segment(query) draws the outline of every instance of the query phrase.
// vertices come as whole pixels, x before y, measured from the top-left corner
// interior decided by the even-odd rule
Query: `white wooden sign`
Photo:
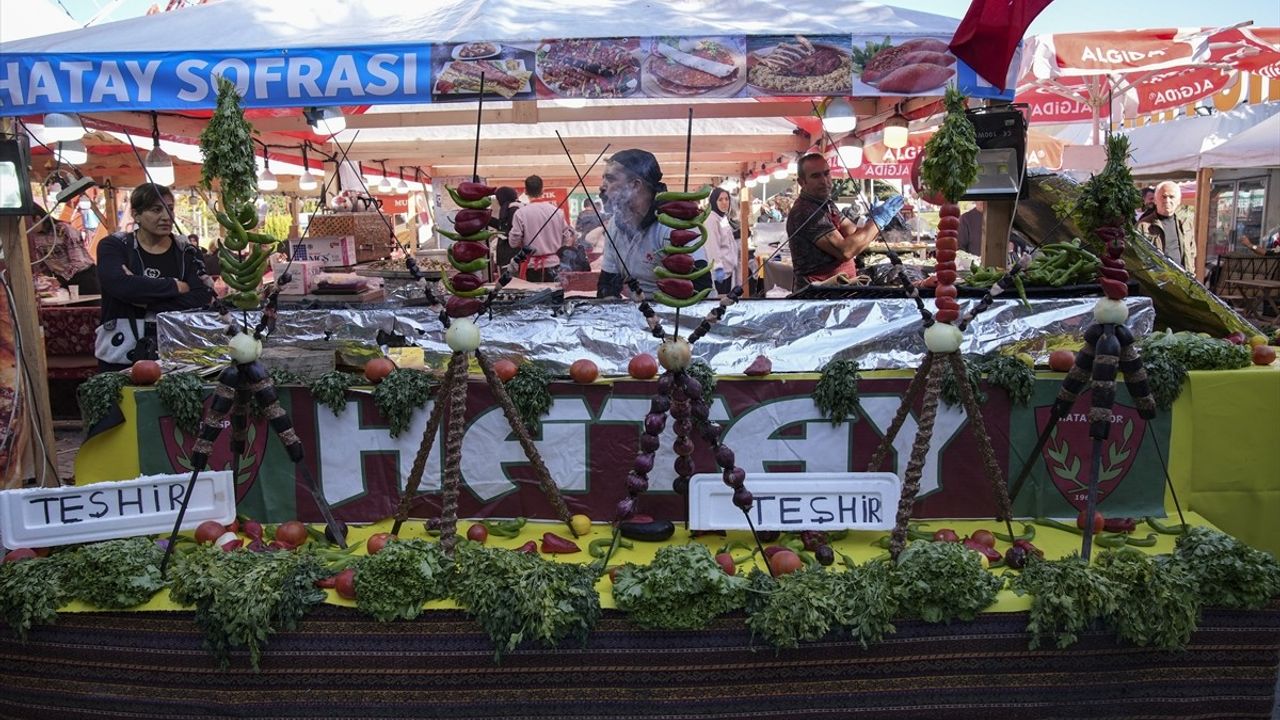
[[[785,531],[853,529],[862,530],[888,530],[893,528],[901,490],[901,480],[892,473],[756,473],[748,475],[744,485],[755,496],[750,516],[755,529]],[[721,474],[693,475],[689,487],[689,529],[696,530],[749,529],[747,518],[732,502],[733,490],[723,483]]]
[[[170,532],[175,524],[189,475],[168,474],[141,477],[133,480],[92,483],[86,485],[0,491],[0,540],[6,548],[38,548]],[[194,487],[183,521],[182,529],[192,529],[208,519],[229,524],[235,517],[234,475],[229,471],[201,472]]]

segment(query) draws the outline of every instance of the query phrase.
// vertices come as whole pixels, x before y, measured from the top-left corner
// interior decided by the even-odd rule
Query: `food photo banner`
[[[817,379],[773,380],[720,379],[715,388],[709,415],[725,427],[724,438],[748,473],[862,472],[895,415],[910,378],[865,375],[859,385],[860,417],[835,425],[821,415],[811,396]],[[407,428],[394,438],[369,394],[350,392],[341,414],[317,403],[303,387],[282,388],[281,397],[307,450],[304,464],[341,520],[371,523],[393,514],[430,415],[430,405],[415,411]],[[656,383],[629,380],[585,385],[557,381],[548,387],[555,401],[534,436],[536,447],[573,511],[608,518],[624,489]],[[462,441],[460,516],[555,518],[523,451],[484,382],[470,382]],[[1125,390],[1118,388],[1112,432],[1103,449],[1101,507],[1109,515],[1163,515],[1164,480],[1158,448],[1169,448],[1170,419],[1166,414],[1149,424],[1139,416]],[[299,471],[260,417],[248,429],[246,453],[238,460],[231,456],[228,433],[216,441],[208,467],[235,473],[238,512],[264,521],[321,520]],[[961,408],[940,404],[934,427],[934,443],[924,466],[917,517],[993,517],[996,509],[970,424]],[[1084,394],[1071,414],[1057,425],[1014,509],[1021,516],[1075,517],[1084,506],[1090,446]],[[1011,405],[1004,390],[984,384],[983,417],[1004,474],[1016,473],[1048,421],[1059,382],[1049,378],[1037,380],[1033,401],[1026,407]],[[135,445],[141,471],[148,474],[189,472],[193,436],[180,430],[153,390],[130,390],[136,407],[127,425],[111,431]],[[684,519],[685,500],[671,491],[674,458],[669,427],[658,451],[643,512],[659,518]],[[413,515],[439,516],[442,440],[435,439]],[[899,435],[884,471],[903,473],[920,411],[918,402]],[[86,444],[78,463],[82,483],[113,466],[107,446]],[[693,456],[697,473],[716,470],[712,450],[699,445]]]
[[[721,98],[767,96],[940,96],[951,86],[973,97],[1012,99],[1014,93],[993,87],[947,49],[949,37],[909,35],[790,35],[768,36],[645,37],[379,46],[375,47],[195,52],[79,53],[0,53],[0,115],[87,111],[211,109],[216,105],[216,76],[234,81],[248,108],[476,101],[483,74],[485,97],[505,100],[604,98]]]

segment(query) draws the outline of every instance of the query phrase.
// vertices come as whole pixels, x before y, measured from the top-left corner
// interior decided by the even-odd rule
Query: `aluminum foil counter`
[[[925,353],[920,315],[912,301],[904,299],[792,300],[745,300],[731,307],[722,321],[694,346],[694,354],[722,374],[741,373],[759,354],[771,358],[774,372],[815,372],[832,359],[855,359],[863,369],[916,368]],[[492,356],[522,356],[563,374],[576,359],[593,359],[603,375],[626,375],[628,361],[639,352],[655,353],[658,341],[648,332],[635,303],[618,300],[577,300],[555,305],[500,308],[478,320],[483,334],[482,347]],[[429,354],[450,354],[437,314],[426,308],[385,308],[281,310],[269,343],[274,346],[305,345],[310,348],[355,343],[377,348],[379,331],[400,335]],[[1029,309],[1016,299],[999,299],[968,328],[961,351],[966,354],[987,354],[1012,345],[1043,360],[1048,339],[1065,336],[1079,338],[1091,321],[1096,298],[1031,299]],[[225,327],[213,313],[162,313],[158,319],[158,335],[162,357],[190,356],[192,350],[215,351],[226,343]],[[1149,297],[1129,297],[1128,328],[1140,337],[1152,331],[1155,314]],[[687,335],[717,303],[709,300],[681,312],[681,336]],[[660,306],[655,308],[669,334],[675,318],[674,310]]]

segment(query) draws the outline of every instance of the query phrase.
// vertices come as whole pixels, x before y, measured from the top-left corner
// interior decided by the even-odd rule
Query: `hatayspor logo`
[[[1086,412],[1071,412],[1056,425],[1042,452],[1042,457],[1049,475],[1057,489],[1070,504],[1079,510],[1086,508],[1092,443]],[[1133,408],[1118,405],[1113,408],[1110,420],[1112,425],[1108,438],[1103,442],[1099,481],[1099,502],[1109,496],[1126,476],[1136,457],[1144,435],[1146,423]],[[1042,430],[1051,421],[1052,405],[1036,408],[1037,429]]]

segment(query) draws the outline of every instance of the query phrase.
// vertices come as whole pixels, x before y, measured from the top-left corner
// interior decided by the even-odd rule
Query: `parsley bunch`
[[[595,586],[598,566],[551,562],[535,555],[464,542],[457,550],[455,558],[454,597],[480,624],[495,644],[495,660],[514,650],[524,641],[537,641],[547,647],[555,647],[568,638],[584,644],[602,614]]]
[[[548,389],[552,376],[542,367],[530,361],[519,364],[516,375],[505,384],[505,389],[524,424],[531,432],[537,432],[540,427],[540,418],[550,410],[553,401]]]
[[[122,399],[122,388],[131,382],[126,374],[118,372],[106,372],[92,376],[77,388],[77,397],[85,429],[91,428],[108,415],[112,408],[118,407]]]
[[[1201,600],[1205,606],[1218,606],[1236,609],[1258,609],[1280,595],[1280,566],[1274,556],[1269,553],[1255,549],[1220,531],[1201,526],[1191,528],[1177,539],[1174,556],[1185,562],[1199,584]]]
[[[1034,370],[1025,363],[1015,357],[1004,355],[996,355],[978,360],[975,364],[980,371],[986,374],[986,382],[990,385],[1004,389],[1013,404],[1025,407],[1030,403],[1036,378]]]
[[[339,415],[347,408],[347,400],[346,395],[347,389],[356,383],[356,378],[351,374],[335,370],[325,373],[314,379],[309,384],[309,389],[316,402],[330,409],[335,415]]]
[[[812,393],[812,398],[823,417],[829,418],[833,426],[838,426],[848,418],[852,422],[857,422],[859,405],[858,398],[859,366],[855,360],[831,360],[822,369],[820,378]]]
[[[980,612],[992,604],[1004,581],[983,568],[979,555],[957,543],[914,541],[900,554],[894,573],[900,592],[902,614],[908,617],[916,617],[931,623],[949,623],[955,619],[972,620]]]
[[[395,438],[409,427],[414,411],[424,407],[430,398],[435,384],[431,375],[423,371],[406,368],[393,370],[376,386],[373,393],[373,401],[388,422],[390,435]]]
[[[156,384],[157,395],[162,404],[172,416],[178,428],[189,434],[198,433],[204,406],[204,385],[198,375],[188,372],[165,373]]]
[[[1106,138],[1106,164],[1102,170],[1083,184],[1075,209],[1075,218],[1082,232],[1090,237],[1097,228],[1109,226],[1131,230],[1135,223],[1135,213],[1142,203],[1141,193],[1127,165],[1130,146],[1129,137],[1113,133]]]
[[[1101,553],[1094,568],[1116,592],[1116,601],[1105,617],[1107,624],[1116,630],[1118,637],[1138,646],[1152,646],[1169,650],[1180,650],[1186,646],[1196,628],[1201,606],[1199,586],[1194,575],[1185,563],[1168,555],[1151,556],[1132,550]]]
[[[891,621],[899,611],[901,601],[894,577],[894,568],[889,562],[869,561],[865,564],[853,566],[843,573],[832,573],[834,580],[833,592],[836,598],[833,621],[861,643],[864,649],[896,630]]]
[[[976,139],[976,131],[966,112],[967,97],[953,88],[947,88],[944,100],[947,113],[940,127],[925,145],[925,157],[921,165],[921,179],[926,187],[943,195],[949,204],[957,202],[977,177],[978,167],[976,160],[979,149]]]
[[[702,390],[702,400],[709,408],[712,402],[717,380],[714,370],[703,360],[697,359],[692,361],[686,372],[700,383]]]
[[[52,624],[56,620],[58,608],[73,598],[73,594],[69,588],[71,552],[56,552],[48,557],[0,564],[0,617],[17,636],[25,641],[30,628],[37,625]]]
[[[355,576],[357,608],[380,621],[415,618],[421,613],[425,602],[447,597],[452,561],[443,554],[438,544],[418,539],[390,541],[381,551],[362,560]]]
[[[1058,648],[1066,648],[1078,641],[1078,634],[1088,628],[1095,620],[1115,614],[1119,594],[1115,586],[1103,576],[1091,571],[1088,562],[1074,554],[1068,557],[1056,560],[1043,560],[1031,556],[1022,572],[1013,576],[1010,588],[1018,595],[1032,595],[1032,602],[1027,628],[1031,636],[1030,647],[1034,649],[1047,640],[1054,640]]]
[[[203,160],[201,171],[201,185],[207,189],[213,189],[214,179],[220,181],[220,189],[225,210],[229,211],[253,200],[257,193],[257,171],[252,136],[255,130],[245,118],[235,84],[224,78],[219,78],[216,109],[198,138]]]
[[[774,580],[766,573],[754,568],[750,576],[752,592],[747,604],[748,614],[747,624],[754,636],[759,636],[777,648],[796,648],[800,642],[820,640],[836,628],[837,609],[841,599],[836,592],[836,575],[817,566],[803,568]]]
[[[944,403],[958,408],[962,403],[960,389],[953,368],[949,362],[943,362],[940,386],[940,398]],[[970,392],[979,405],[985,403],[987,399],[979,384],[982,379],[982,371],[977,362],[968,361],[964,364],[966,375],[965,381],[968,383]]]
[[[726,574],[706,546],[696,543],[665,546],[658,550],[654,562],[647,566],[625,565],[617,572],[612,588],[613,596],[618,607],[629,613],[632,620],[643,627],[667,629],[698,629],[704,627],[717,616],[742,607],[745,601],[746,578]]]
[[[78,599],[102,609],[126,609],[145,603],[166,585],[159,568],[164,552],[156,543],[144,536],[83,545],[72,554],[70,562],[71,590]]]

